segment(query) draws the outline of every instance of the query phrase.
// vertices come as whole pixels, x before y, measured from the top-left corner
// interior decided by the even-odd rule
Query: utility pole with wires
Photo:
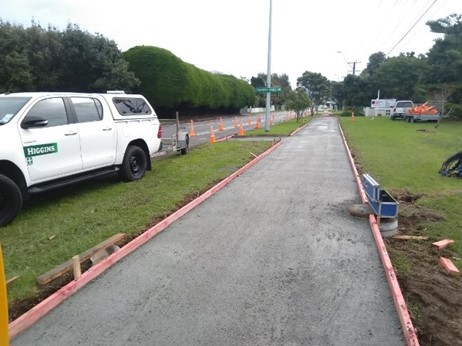
[[[355,75],[356,71],[356,64],[362,63],[360,61],[356,61],[350,62],[347,61],[343,52],[341,51],[337,51],[337,53],[342,54],[344,60],[346,64],[352,67],[352,74]]]
[[[355,62],[351,62],[347,63],[352,65],[352,74],[355,75],[356,70],[356,66],[357,62],[358,64],[362,62],[358,61],[353,61]]]

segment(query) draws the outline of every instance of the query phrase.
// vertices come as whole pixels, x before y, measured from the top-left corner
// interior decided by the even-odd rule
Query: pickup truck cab
[[[124,181],[140,180],[151,167],[151,156],[159,150],[161,142],[161,126],[154,110],[146,99],[141,95],[126,94],[122,92],[109,92],[105,94],[97,94],[41,92],[42,93],[16,93],[0,95],[0,226],[4,226],[14,220],[21,208],[23,200],[31,194],[46,191],[85,180],[117,172]]]
[[[399,100],[392,106],[391,117],[390,115],[391,120],[402,119],[404,119],[404,117],[408,110],[415,106],[414,105],[413,101],[409,100]]]

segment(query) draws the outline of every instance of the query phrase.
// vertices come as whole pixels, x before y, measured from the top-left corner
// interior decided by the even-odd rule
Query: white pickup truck
[[[0,95],[0,227],[13,221],[21,210],[23,201],[30,194],[37,193],[108,174],[118,173],[123,180],[130,181],[142,178],[151,167],[151,156],[160,149],[162,135],[160,123],[154,110],[146,99],[141,95],[127,94],[123,92],[110,92],[106,94],[50,93],[16,93]]]
[[[397,101],[396,101],[392,108],[391,113],[391,117],[390,115],[391,120],[402,119],[404,119],[405,115],[414,105],[413,101],[409,100],[399,100]]]

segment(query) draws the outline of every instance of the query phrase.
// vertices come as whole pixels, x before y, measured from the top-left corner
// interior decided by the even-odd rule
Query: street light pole
[[[271,45],[272,23],[272,0],[270,0],[269,15],[269,22],[268,45],[268,49],[267,72],[267,87],[270,88],[271,86]],[[271,93],[267,91],[266,98],[266,104],[265,127],[265,132],[269,132],[270,129],[269,124],[270,115],[271,99]]]

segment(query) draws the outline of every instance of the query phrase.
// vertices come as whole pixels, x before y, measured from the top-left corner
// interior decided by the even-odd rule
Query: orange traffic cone
[[[196,135],[194,128],[193,120],[191,120],[190,130],[189,132],[189,136],[192,137]]]
[[[250,125],[252,124],[252,122],[250,114],[249,113],[247,124]]]
[[[216,139],[215,138],[214,130],[213,129],[213,125],[211,125],[210,128],[210,138],[209,142],[211,143],[215,143]]]
[[[256,120],[255,127],[255,129],[259,129],[260,127],[260,122],[258,117]]]
[[[235,117],[234,120],[234,128],[237,128],[238,126],[237,117]]]
[[[245,134],[245,132],[243,127],[242,122],[241,122],[238,136],[244,136]]]
[[[219,128],[218,129],[219,131],[223,131],[224,130],[223,121],[222,123],[222,119],[220,116]]]
[[[273,116],[271,116],[270,119],[270,126],[273,126]]]
[[[353,121],[355,121],[355,117],[354,112],[352,112],[351,119]]]

